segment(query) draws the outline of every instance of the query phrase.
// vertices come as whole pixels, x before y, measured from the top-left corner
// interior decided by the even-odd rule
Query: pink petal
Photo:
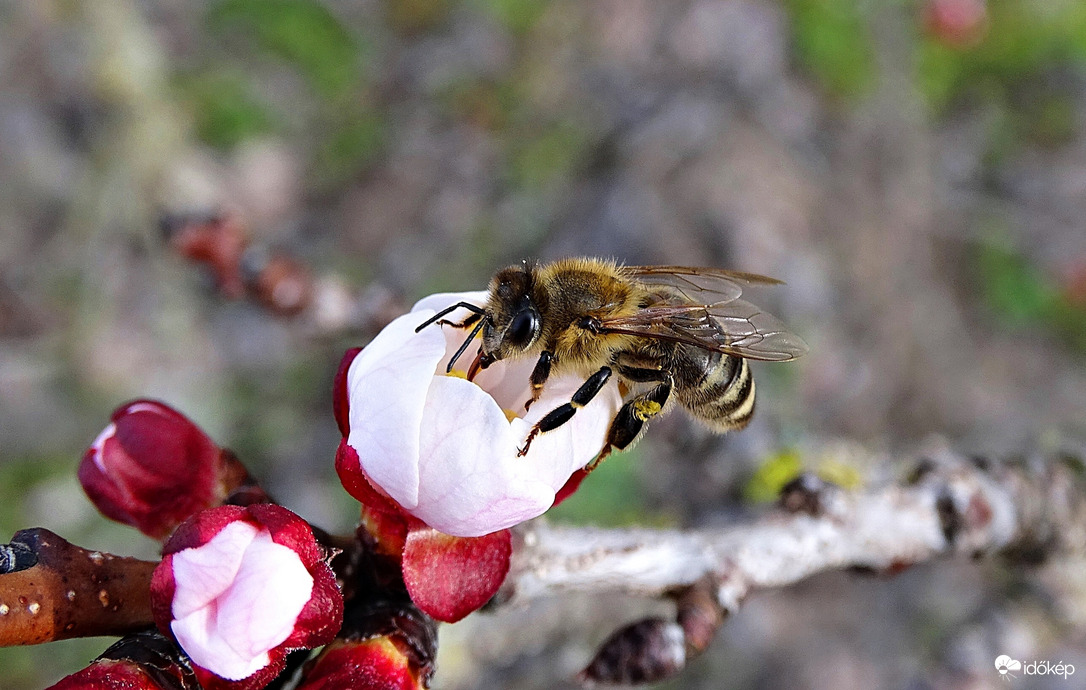
[[[203,546],[185,549],[173,555],[173,567],[175,587],[172,609],[174,618],[183,618],[208,605],[232,585],[240,567],[246,549],[261,530],[245,521],[236,521],[228,524]]]
[[[313,579],[294,551],[272,541],[270,534],[245,522],[235,522],[228,525],[205,546],[182,551],[173,556],[176,587],[174,606],[175,619],[169,626],[179,643],[196,664],[228,680],[244,679],[269,664],[269,653],[290,636],[299,615],[312,593]],[[188,603],[207,598],[207,593],[217,590],[217,595],[197,608],[186,608],[178,603],[184,596]],[[223,578],[233,568],[233,573],[225,588],[221,587]]]
[[[436,365],[445,352],[444,338],[438,328],[428,328],[416,335],[414,329],[427,317],[425,313],[400,316],[377,335],[352,362],[348,374],[350,432],[348,442],[358,453],[362,467],[374,482],[406,509],[416,507],[418,500],[418,469],[413,460],[419,456],[419,432],[422,425],[423,405]]]
[[[281,644],[291,633],[300,613],[312,594],[313,579],[294,551],[273,541],[267,532],[261,532],[247,549],[233,584],[219,600],[218,628],[220,636],[241,654],[253,656],[261,655]]]
[[[612,380],[584,407],[578,411],[567,423],[556,429],[536,436],[527,455],[513,464],[520,476],[545,483],[555,492],[562,487],[572,474],[594,459],[602,447],[611,423],[622,404],[616,380]],[[516,448],[521,447],[532,426],[552,410],[569,401],[584,379],[574,374],[548,380],[543,394],[523,418],[513,420],[510,425]]]
[[[487,302],[488,292],[484,291],[452,292],[432,294],[417,301],[411,308],[411,313],[417,313],[429,311],[430,315],[461,301],[481,306]],[[460,309],[444,317],[451,321],[458,322],[470,314],[467,310]],[[420,323],[429,317],[424,316]]]
[[[458,536],[481,536],[538,516],[552,506],[556,493],[574,473],[594,458],[621,403],[616,385],[609,385],[562,427],[536,437],[525,458],[517,455],[531,426],[553,408],[568,401],[581,381],[575,377],[558,378],[545,396],[533,406],[527,418],[509,423],[493,399],[477,386],[458,378],[436,377],[427,398],[421,442],[419,503],[411,513],[439,531]]]
[[[170,625],[171,631],[178,642],[195,664],[228,680],[238,680],[248,677],[268,665],[270,658],[267,653],[256,655],[239,653],[229,644],[230,640],[223,637],[217,625],[217,607],[210,606],[196,611],[185,617],[174,620]]]
[[[448,377],[435,377],[426,402],[420,446],[420,491],[419,502],[412,514],[440,531],[457,536],[479,536],[502,529],[524,519],[521,515],[534,512],[538,515],[550,505],[553,495],[548,497],[545,487],[528,488],[512,485],[515,479],[510,471],[507,450],[513,443],[509,424],[500,408],[482,389],[463,379]],[[509,515],[488,516],[483,513],[512,490],[519,494],[519,502],[526,505]]]

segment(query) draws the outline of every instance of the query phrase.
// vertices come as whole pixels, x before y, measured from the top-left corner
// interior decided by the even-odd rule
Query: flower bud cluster
[[[486,293],[432,295],[386,327],[366,348],[348,351],[336,377],[333,409],[343,437],[336,455],[336,470],[346,490],[362,503],[361,527],[351,548],[367,556],[343,561],[391,570],[393,582],[383,601],[399,598],[437,620],[455,622],[482,606],[497,592],[508,571],[513,544],[508,527],[539,515],[574,491],[586,474],[582,468],[597,455],[622,397],[612,381],[567,423],[535,438],[526,454],[518,451],[538,420],[570,399],[582,382],[575,376],[553,376],[534,405],[530,383],[531,361],[496,362],[469,382],[465,372],[480,346],[457,324],[470,314],[464,307],[449,314],[449,322],[418,328],[438,311],[458,302],[482,305]],[[166,644],[183,649],[182,664],[204,689],[259,690],[286,669],[288,652],[330,645],[304,670],[300,688],[416,688],[424,685],[433,664],[403,634],[355,635],[344,621],[345,602],[330,562],[335,551],[321,546],[306,522],[283,507],[272,504],[235,459],[180,413],[152,399],[122,405],[85,454],[78,475],[88,496],[104,515],[164,541],[163,558],[153,573],[150,592],[154,620]],[[159,687],[139,665],[104,657],[56,687]],[[387,578],[357,576],[349,585],[352,611],[365,610],[366,587],[382,587]],[[463,344],[459,367],[449,365]]]
[[[185,651],[202,688],[259,689],[281,672],[288,651],[313,648],[331,642],[343,621],[343,601],[326,553],[305,521],[282,506],[266,503],[245,506],[219,505],[245,475],[234,460],[192,422],[168,406],[155,401],[138,400],[116,409],[109,425],[86,452],[78,474],[85,491],[102,513],[158,539],[170,535],[151,582],[151,602],[157,627]],[[134,683],[134,687],[155,687],[150,680],[138,680],[143,672],[129,662],[102,659],[83,672],[89,685],[68,685],[63,687],[93,687],[95,682]],[[258,490],[243,495],[265,497]]]

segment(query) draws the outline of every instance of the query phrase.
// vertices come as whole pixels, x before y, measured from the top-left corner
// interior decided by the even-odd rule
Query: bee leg
[[[524,408],[527,411],[534,402],[540,397],[545,383],[549,376],[553,359],[553,353],[544,350],[541,354],[530,376],[531,390],[531,398],[525,403]]]
[[[612,374],[612,369],[608,366],[604,366],[585,381],[575,392],[569,402],[561,405],[548,413],[533,426],[528,435],[522,448],[518,449],[518,457],[522,457],[527,453],[533,439],[540,433],[547,432],[559,427],[571,419],[578,409],[586,405],[604,386]]]
[[[643,394],[634,397],[624,404],[612,422],[609,430],[606,444],[599,454],[585,469],[590,472],[596,468],[612,451],[625,449],[638,437],[646,421],[660,413],[670,396],[672,385],[669,381],[665,381]]]

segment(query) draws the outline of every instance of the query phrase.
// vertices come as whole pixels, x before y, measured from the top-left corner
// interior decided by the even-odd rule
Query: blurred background
[[[434,291],[480,289],[496,269],[522,259],[592,254],[628,262],[717,266],[769,274],[788,283],[754,297],[809,342],[811,353],[792,365],[755,364],[760,410],[748,430],[719,439],[676,413],[654,423],[645,443],[608,461],[552,518],[569,522],[703,527],[737,520],[771,501],[781,484],[803,468],[853,488],[896,480],[933,444],[996,457],[1080,449],[1086,432],[1086,7],[1080,0],[597,0],[0,0],[0,542],[22,527],[45,526],[84,546],[153,559],[156,544],[97,516],[74,480],[77,461],[119,403],[142,395],[168,401],[235,450],[284,504],[330,530],[350,529],[358,511],[334,479],[330,382],[344,348],[365,343],[379,317]],[[665,688],[997,688],[996,655],[1076,664],[1075,678],[1017,678],[1013,687],[1075,688],[1086,678],[1086,563],[1065,560],[1026,570],[990,561],[922,564],[891,580],[836,573],[752,598],[725,626],[712,648]],[[443,627],[436,688],[566,688],[609,631],[661,605],[618,596],[568,597]],[[229,212],[261,244],[293,256],[371,319],[278,318],[249,302],[223,300],[207,277],[167,247],[158,225],[162,212]],[[39,689],[84,665],[110,642],[100,639],[0,651],[0,689]]]

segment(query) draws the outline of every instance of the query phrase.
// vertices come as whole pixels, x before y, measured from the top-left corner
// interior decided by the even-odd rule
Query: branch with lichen
[[[581,676],[595,682],[648,682],[673,674],[704,649],[726,617],[754,592],[788,585],[823,571],[854,569],[888,575],[937,557],[997,554],[1019,561],[1036,562],[1050,555],[1086,551],[1086,492],[1076,459],[1028,460],[998,465],[960,457],[946,449],[933,460],[922,460],[907,481],[851,494],[806,474],[784,487],[778,507],[749,522],[725,528],[695,530],[605,529],[554,526],[538,521],[518,530],[510,572],[495,602],[501,605],[518,605],[540,597],[573,592],[621,591],[631,595],[674,598],[678,614],[672,619],[649,618],[624,627],[607,640]]]

